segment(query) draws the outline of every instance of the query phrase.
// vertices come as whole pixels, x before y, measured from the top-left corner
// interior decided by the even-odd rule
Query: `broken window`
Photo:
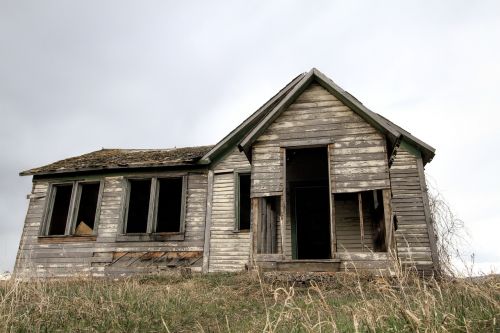
[[[236,182],[237,182],[236,193],[236,230],[249,230],[251,222],[250,209],[251,204],[250,195],[250,181],[251,179],[250,174],[242,173],[237,173],[237,177]]]
[[[76,181],[74,182],[52,185],[51,190],[51,201],[49,205],[49,211],[47,215],[47,221],[45,224],[45,230],[44,235],[54,236],[73,235],[81,236],[94,234],[94,227],[96,222],[100,188],[100,182],[84,182]]]
[[[382,191],[377,190],[352,193],[338,193],[334,195],[335,213],[335,223],[338,252],[347,251],[351,252],[364,251],[380,252],[385,250],[384,221],[384,211],[383,206]]]
[[[182,178],[170,178],[166,179],[160,179],[158,182],[158,198],[157,223],[156,232],[180,232],[181,220],[182,196]]]
[[[151,233],[174,233],[182,232],[183,224],[183,212],[185,192],[183,177],[173,177],[170,178],[129,179],[129,187],[127,216],[125,232],[130,234]]]
[[[280,196],[271,196],[269,197],[259,198],[258,217],[258,232],[257,253],[262,254],[273,254],[278,253],[277,245],[278,235],[277,227],[280,219]]]

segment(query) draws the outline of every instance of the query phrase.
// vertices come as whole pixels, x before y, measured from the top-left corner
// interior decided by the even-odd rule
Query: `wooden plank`
[[[202,270],[203,273],[207,273],[209,271],[210,249],[210,242],[211,238],[210,236],[212,224],[212,203],[214,187],[214,174],[213,170],[209,170],[208,175],[208,190],[206,202],[207,209],[206,214],[205,220],[204,243],[203,259]]]
[[[358,206],[359,216],[360,230],[360,234],[361,246],[363,252],[364,250],[364,230],[363,211],[363,206],[362,197],[361,193],[358,193]]]
[[[392,214],[391,199],[391,191],[388,189],[384,189],[382,193],[383,193],[384,216],[385,238],[386,245],[387,251],[390,251],[392,248],[393,224],[392,223],[393,216]]]
[[[286,156],[286,148],[280,148],[280,151],[282,163],[282,171],[283,191],[280,200],[280,225],[281,247],[281,252],[283,256],[285,253],[285,232],[286,228],[285,224],[287,213],[286,215],[287,203],[287,176],[286,169],[287,171]]]
[[[336,254],[337,248],[336,230],[335,221],[335,209],[334,205],[333,184],[334,180],[332,177],[332,165],[333,149],[333,145],[329,144],[327,147],[328,174],[329,194],[329,203],[330,235],[330,258],[334,259]]]

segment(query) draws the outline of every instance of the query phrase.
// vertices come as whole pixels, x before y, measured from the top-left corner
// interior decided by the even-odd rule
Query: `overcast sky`
[[[102,148],[160,148],[212,144],[218,141],[299,73],[315,66],[370,108],[399,124],[437,149],[436,158],[425,168],[457,215],[464,220],[471,236],[470,250],[479,266],[487,271],[493,265],[500,269],[500,175],[500,1],[494,1],[208,1],[0,1],[0,270],[12,270],[28,203],[25,196],[31,191],[31,177],[18,177],[19,171]]]

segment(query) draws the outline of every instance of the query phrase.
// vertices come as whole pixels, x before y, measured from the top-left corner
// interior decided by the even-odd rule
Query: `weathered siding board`
[[[205,206],[207,191],[207,175],[203,173],[188,173],[184,241],[117,241],[117,235],[122,232],[123,211],[125,195],[125,180],[123,176],[114,176],[104,177],[104,185],[96,241],[82,240],[65,241],[54,238],[39,239],[38,235],[43,218],[48,182],[35,180],[25,225],[14,273],[23,276],[54,277],[81,275],[108,276],[158,272],[178,266],[189,266],[195,271],[201,271],[204,236],[205,214]],[[115,253],[124,253],[130,259],[123,268],[123,260],[119,263],[112,260]],[[167,171],[157,175],[169,175]]]
[[[271,124],[257,140],[253,147],[252,156],[252,197],[275,195],[281,195],[283,187],[282,170],[283,164],[280,154],[280,147],[295,144],[307,146],[327,142],[333,143],[333,152],[330,157],[332,168],[332,189],[333,193],[352,192],[375,189],[390,188],[385,137],[359,116],[318,84],[312,84]]]
[[[234,205],[235,177],[233,172],[214,174],[213,193],[210,238],[210,243],[209,272],[228,271],[240,271],[244,270],[249,261],[250,249],[250,232],[235,232],[235,203]],[[233,164],[229,163],[221,163],[224,169],[232,169]]]
[[[394,211],[398,219],[398,229],[395,234],[399,257],[404,264],[416,264],[417,268],[425,270],[429,270],[433,269],[433,264],[428,229],[425,215],[423,197],[417,164],[417,160],[419,157],[412,154],[402,145],[398,151],[397,155],[390,169],[390,174],[393,194],[392,203]]]

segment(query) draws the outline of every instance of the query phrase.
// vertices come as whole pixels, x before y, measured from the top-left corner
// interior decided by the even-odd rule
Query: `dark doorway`
[[[287,183],[290,189],[290,198],[292,226],[292,254],[294,259],[330,259],[330,214],[329,185],[327,151],[326,147],[319,148],[287,149]]]

